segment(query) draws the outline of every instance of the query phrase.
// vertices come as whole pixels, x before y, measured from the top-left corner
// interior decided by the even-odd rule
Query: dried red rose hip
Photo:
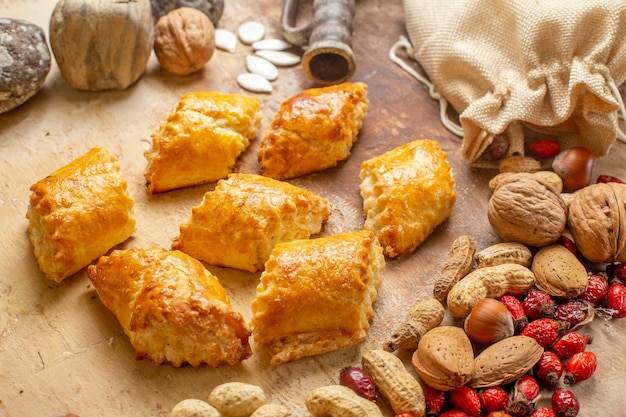
[[[349,367],[342,370],[340,374],[339,383],[351,389],[360,396],[369,400],[374,401],[378,398],[378,393],[377,388],[371,376],[363,369],[356,367]]]
[[[539,381],[548,387],[552,387],[556,385],[562,376],[564,368],[560,357],[555,353],[551,351],[545,351],[534,368],[534,373]]]
[[[607,267],[607,275],[611,278],[616,278],[620,280],[621,282],[626,284],[626,264],[624,263],[618,263],[616,264],[609,264]]]
[[[606,296],[608,292],[609,287],[609,283],[606,278],[599,274],[589,274],[588,278],[588,282],[587,289],[580,295],[580,299],[584,300],[593,304],[596,305],[602,302]]]
[[[626,286],[620,282],[614,282],[610,285],[607,297],[607,304],[609,309],[613,310],[612,315],[613,318],[619,318],[626,317]]]
[[[596,182],[599,183],[607,183],[611,182],[620,183],[625,183],[619,178],[614,176],[608,175],[599,175],[597,178]]]
[[[557,417],[574,417],[578,415],[580,408],[580,404],[578,399],[574,393],[567,389],[563,388],[557,388],[554,392],[551,398],[552,407]]]
[[[597,368],[597,357],[592,351],[584,351],[574,354],[568,361],[565,370],[566,372],[563,379],[565,384],[570,385],[590,378],[595,372]]]

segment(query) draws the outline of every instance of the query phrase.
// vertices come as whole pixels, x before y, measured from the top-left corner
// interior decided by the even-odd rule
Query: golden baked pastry
[[[364,229],[374,231],[384,248],[385,255],[392,257],[402,257],[411,253],[443,222],[449,217],[456,201],[455,184],[452,168],[438,142],[426,138],[408,143],[379,156],[363,162],[359,176],[365,219]]]
[[[193,207],[190,219],[180,226],[180,234],[173,242],[172,247],[210,264],[235,268],[254,272],[262,269],[272,249],[277,243],[297,239],[307,239],[313,234],[319,233],[323,222],[327,220],[330,214],[330,204],[320,196],[291,184],[259,175],[238,173],[229,175],[227,179],[220,180],[213,191],[206,192],[202,202],[198,207]]]
[[[59,282],[79,271],[113,247],[129,238],[135,230],[134,202],[127,189],[127,183],[121,172],[118,158],[105,147],[94,147],[85,154],[77,158],[31,186],[30,201],[26,216],[29,221],[28,232],[39,267],[47,279]]]
[[[148,193],[152,194],[200,184],[213,182],[225,177],[230,173],[240,155],[249,145],[260,127],[262,116],[259,99],[252,96],[214,92],[195,92],[184,95],[180,100],[175,110],[152,136],[152,148],[144,153],[148,163],[145,175]]]
[[[367,96],[367,85],[360,83],[346,83],[325,87],[308,89],[288,99],[281,104],[265,135],[261,138],[258,158],[262,175],[281,180],[289,179],[333,167],[350,156],[351,149],[362,126],[369,103]]]
[[[385,264],[382,248],[374,234],[370,230],[344,233],[315,239],[299,240],[277,244],[271,254],[256,290],[256,296],[251,305],[253,314],[250,325],[255,342],[267,348],[271,356],[271,363],[277,365],[308,356],[316,355],[351,346],[365,339],[370,320],[374,315],[373,304],[377,298],[377,289],[382,283],[381,272]]]
[[[88,274],[103,304],[114,314],[136,351],[138,359],[146,358],[158,364],[169,363],[176,368],[186,364],[196,367],[206,364],[215,367],[225,364],[235,365],[251,356],[249,341],[250,333],[241,314],[233,309],[225,290],[215,276],[205,269],[201,262],[179,251],[172,251],[155,247],[145,249],[135,248],[114,251],[108,256],[101,257],[97,263],[87,268]]]

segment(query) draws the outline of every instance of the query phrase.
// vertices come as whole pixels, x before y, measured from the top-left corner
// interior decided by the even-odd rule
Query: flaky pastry
[[[261,139],[258,158],[262,175],[281,180],[289,179],[333,167],[350,156],[351,149],[356,140],[363,123],[369,103],[367,96],[367,85],[360,83],[346,83],[325,87],[308,89],[288,99],[281,104],[265,134]]]
[[[262,269],[272,249],[277,243],[297,239],[307,239],[313,234],[319,233],[323,222],[327,220],[330,214],[330,205],[327,200],[316,194],[291,184],[259,175],[238,173],[229,175],[227,179],[220,180],[213,191],[206,192],[200,206],[193,207],[190,219],[180,226],[180,235],[173,240],[172,248],[180,250],[210,264],[235,268],[254,272]]]
[[[241,314],[233,309],[225,290],[215,276],[205,269],[201,262],[179,251],[171,251],[157,247],[144,249],[114,250],[109,256],[102,256],[97,263],[88,267],[88,274],[103,304],[114,314],[134,348],[138,359],[146,358],[158,364],[167,363],[177,367],[187,364],[196,367],[205,364],[215,367],[225,364],[237,364],[251,356],[251,348],[248,341],[250,333]]]
[[[31,194],[26,216],[29,221],[28,232],[39,267],[47,279],[59,282],[77,272],[118,244],[128,239],[134,231],[136,224],[133,211],[134,202],[127,189],[127,183],[120,171],[119,158],[104,147],[94,147],[86,153],[30,186]]]
[[[259,99],[252,96],[214,92],[194,92],[183,95],[176,108],[152,136],[152,147],[144,153],[148,163],[145,174],[148,193],[152,194],[195,185],[213,182],[225,177],[231,172],[242,152],[249,146],[250,142],[256,135],[262,120]]]
[[[276,245],[265,267],[256,290],[256,296],[251,305],[253,314],[250,325],[254,339],[258,345],[267,347],[271,357],[271,363],[277,365],[309,356],[321,354],[354,345],[365,339],[370,320],[374,315],[373,304],[377,298],[377,289],[381,284],[385,261],[381,245],[372,231],[356,231],[314,239],[291,241]]]
[[[385,255],[392,257],[403,257],[415,250],[442,223],[450,216],[456,199],[455,184],[452,168],[438,142],[426,138],[408,143],[379,156],[363,162],[359,176],[365,219],[364,229],[374,231],[384,248]]]

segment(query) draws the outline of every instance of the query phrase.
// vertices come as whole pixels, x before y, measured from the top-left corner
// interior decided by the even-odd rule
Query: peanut
[[[405,320],[384,344],[382,348],[390,353],[398,349],[416,349],[419,341],[425,333],[440,324],[444,317],[445,311],[443,305],[437,299],[433,298],[429,300],[417,303],[409,312]]]
[[[493,177],[489,182],[488,185],[489,190],[492,192],[496,189],[499,184],[507,177],[514,174],[514,172],[501,172]]]
[[[411,360],[414,368],[418,374],[427,385],[443,391],[447,391],[464,385],[472,378],[474,370],[474,354],[470,339],[462,328],[454,326],[439,326],[426,333],[420,341],[417,349],[414,353]]]
[[[469,381],[468,386],[475,388],[485,388],[494,386],[507,384],[517,379],[531,370],[541,357],[544,351],[543,347],[540,346],[535,339],[526,336],[516,335],[492,344],[476,356],[474,374],[473,378]]]
[[[383,417],[382,413],[375,403],[360,396],[351,389],[341,385],[331,385],[318,388],[312,391],[307,395],[306,402],[306,406],[309,412],[315,417]]]
[[[198,399],[185,399],[176,404],[171,411],[169,417],[221,417],[220,412],[215,408],[206,402]]]
[[[286,407],[282,405],[269,403],[261,406],[249,416],[251,417],[288,417],[292,415],[290,410]]]
[[[239,382],[229,382],[216,386],[209,395],[208,403],[214,407],[221,413],[222,417],[247,417],[266,402],[266,397],[262,388],[255,385]]]
[[[576,195],[577,191],[576,192],[564,193],[565,192],[560,193],[560,195],[564,202],[567,209],[568,211],[569,209],[569,208]]]
[[[502,159],[499,165],[499,172],[531,173],[539,171],[541,168],[541,162],[531,157],[524,156],[518,155],[514,155]]]
[[[438,301],[444,302],[450,289],[461,279],[470,272],[473,266],[476,244],[474,239],[470,236],[466,235],[462,235],[455,239],[450,250],[448,257],[441,266],[439,275],[434,283],[433,294]]]
[[[535,176],[539,179],[553,187],[557,193],[561,193],[563,190],[563,181],[560,176],[553,171],[549,171],[541,170],[543,171],[538,171],[531,174]]]
[[[563,189],[563,182],[560,176],[552,171],[541,170],[539,171],[528,173],[529,174],[553,187],[557,193],[561,193]],[[499,184],[509,176],[517,173],[512,171],[508,171],[506,172],[501,172],[495,176],[489,181],[488,186],[491,192],[495,190]]]
[[[488,247],[476,254],[475,259],[477,264],[476,269],[488,266],[492,266],[509,263],[515,263],[526,267],[530,267],[532,260],[532,253],[526,245],[516,242],[502,242]]]
[[[415,417],[423,417],[425,414],[425,400],[422,388],[417,379],[410,374],[400,359],[392,353],[382,350],[373,349],[366,352],[362,357],[362,366],[371,376],[375,383],[380,393],[388,399],[394,412],[398,414],[407,412],[412,414]]]
[[[506,294],[513,295],[520,295],[527,291],[532,287],[535,282],[535,277],[533,273],[529,268],[516,264],[503,264],[501,265],[487,266],[473,271],[460,281],[453,287],[448,295],[447,302],[448,309],[453,316],[457,318],[465,318],[476,304],[484,297],[496,298]]]

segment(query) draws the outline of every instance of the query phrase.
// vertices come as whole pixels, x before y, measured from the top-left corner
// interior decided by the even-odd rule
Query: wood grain
[[[253,357],[239,366],[210,369],[174,368],[135,360],[134,351],[112,315],[102,306],[84,271],[58,285],[45,279],[37,267],[26,232],[27,224],[25,217],[30,185],[94,146],[103,144],[120,156],[122,169],[136,203],[138,229],[126,246],[168,246],[193,206],[198,204],[210,185],[147,196],[143,174],[146,163],[143,155],[152,134],[185,92],[204,90],[244,93],[235,82],[236,75],[245,70],[245,55],[251,51],[241,43],[234,55],[219,50],[201,73],[185,77],[171,76],[160,68],[153,54],[143,78],[127,90],[86,94],[69,88],[54,63],[43,90],[23,106],[0,117],[0,284],[0,417],[47,416],[70,411],[82,417],[137,416],[165,417],[176,403],[185,398],[205,399],[212,388],[226,381],[242,381],[262,385],[271,401],[287,405],[296,416],[306,416],[305,393],[318,386],[336,383],[339,371],[345,366],[359,364],[362,351],[380,346],[414,303],[431,297],[434,277],[453,240],[462,233],[474,236],[479,249],[498,241],[487,223],[486,209],[489,193],[487,182],[495,173],[471,168],[461,159],[460,140],[440,125],[438,104],[430,99],[427,91],[388,59],[389,48],[404,32],[401,0],[358,0],[352,41],[357,67],[353,80],[368,83],[370,103],[367,119],[350,158],[337,167],[291,181],[329,199],[335,207],[322,235],[362,228],[363,218],[357,180],[361,162],[414,139],[427,138],[438,140],[448,154],[457,182],[458,199],[451,217],[412,255],[402,260],[388,260],[367,341],[355,347],[275,367],[269,365],[267,356],[255,350]],[[598,376],[574,387],[582,402],[581,415],[616,415],[610,411],[626,408],[622,384],[626,374],[626,360],[622,349],[626,342],[626,321],[597,321],[587,328],[595,337],[591,347],[599,356]],[[261,20],[268,28],[268,36],[280,36],[281,1],[227,1],[219,27],[233,30],[249,19]],[[282,100],[312,86],[300,67],[282,68],[271,95],[261,95],[265,128]],[[237,308],[248,318],[259,275],[222,268],[209,267],[221,280]],[[4,17],[25,18],[47,29],[54,0],[0,1]],[[609,155],[598,160],[596,172],[626,177],[626,145],[617,142]],[[258,172],[258,139],[245,153],[238,166],[240,172]],[[385,400],[379,401],[386,415],[393,415]],[[410,352],[400,352],[408,367]]]

